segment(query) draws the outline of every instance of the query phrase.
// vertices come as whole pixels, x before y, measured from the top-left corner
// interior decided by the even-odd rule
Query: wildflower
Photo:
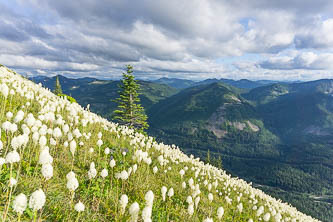
[[[75,140],[73,140],[71,141],[69,147],[70,145],[70,153],[71,151],[73,158],[76,150],[77,145]]]
[[[158,170],[159,169],[155,166],[153,169],[153,173],[156,174]]]
[[[194,183],[194,182],[193,178],[190,178],[188,182],[189,186],[191,187]]]
[[[20,160],[20,156],[19,153],[15,150],[10,152],[6,155],[6,162],[11,164],[17,162],[21,161]]]
[[[17,184],[17,180],[11,177],[9,180],[9,187],[12,187],[16,185]]]
[[[6,116],[9,121],[13,116],[13,113],[9,111],[9,112],[6,113]]]
[[[239,213],[242,213],[243,209],[243,204],[241,203],[237,205],[237,210],[238,208]]]
[[[76,205],[75,203],[74,209],[78,212],[83,212],[85,210],[85,206],[80,200]]]
[[[193,215],[194,211],[194,206],[192,202],[191,205],[190,203],[188,207],[187,211],[188,209],[188,214],[191,215]]]
[[[217,211],[217,215],[218,219],[222,219],[224,212],[224,208],[223,207],[219,207]]]
[[[281,214],[279,213],[277,213],[274,217],[275,221],[280,222],[282,218]]]
[[[264,211],[264,207],[262,206],[261,205],[257,211],[256,216],[259,217]]]
[[[125,170],[124,170],[120,173],[116,173],[115,176],[117,179],[127,180],[129,175],[128,176],[128,172]]]
[[[67,134],[69,131],[69,126],[70,125],[66,124],[62,127],[64,133]]]
[[[106,147],[108,148],[105,148],[104,152],[106,156],[107,155],[110,153],[110,148]]]
[[[67,189],[68,189],[73,192],[77,189],[79,185],[78,181],[75,176],[75,173],[71,171],[72,172],[70,172],[66,175],[67,181]]]
[[[25,210],[27,206],[27,198],[25,194],[21,193],[22,194],[17,195],[14,200],[12,206],[14,211],[19,214],[22,214]]]
[[[144,221],[145,222],[151,222],[152,208],[153,207],[149,205],[145,207],[142,211],[142,218]]]
[[[100,138],[97,142],[97,146],[100,147],[102,146],[103,142]]]
[[[131,216],[131,222],[136,222],[138,219],[138,215],[140,208],[138,203],[136,202],[135,202],[130,206],[129,211],[129,212]]]
[[[67,135],[68,137],[68,141],[72,141],[73,140],[73,136],[71,132],[70,131]]]
[[[97,170],[95,169],[95,165],[93,161],[90,165],[90,168],[88,172],[88,178],[90,179],[95,178],[97,174]]]
[[[91,149],[90,147],[89,152],[91,155],[94,151],[94,149],[92,148]]]
[[[11,124],[10,127],[9,131],[12,133],[16,132],[17,130],[17,125],[14,123],[15,124]]]
[[[43,177],[47,180],[49,180],[53,175],[53,168],[51,164],[49,163],[44,164],[42,166],[42,170],[41,170]]]
[[[113,159],[112,159],[109,164],[111,168],[114,168],[116,164],[115,160]]]
[[[212,202],[213,200],[213,194],[211,193],[209,193],[208,196],[209,201]]]
[[[174,194],[174,189],[172,188],[170,188],[168,192],[168,197],[171,198]]]
[[[182,188],[185,189],[186,187],[186,182],[182,182]]]
[[[45,136],[43,134],[39,139],[39,145],[42,147],[46,146],[47,142],[47,140]]]
[[[133,173],[135,173],[137,169],[137,164],[134,164],[133,167]]]
[[[165,201],[165,196],[167,192],[167,188],[164,186],[162,186],[161,191],[163,201]]]
[[[132,171],[132,167],[129,167],[127,173],[128,171],[128,176],[130,176]]]
[[[207,218],[202,221],[204,222],[213,222],[213,219],[211,218]]]
[[[200,196],[197,196],[195,199],[195,205],[197,209],[200,199]]]
[[[43,165],[48,163],[52,163],[53,162],[53,158],[52,157],[49,153],[49,147],[45,147],[41,152],[39,158],[39,164],[43,164]]]
[[[54,129],[53,132],[53,136],[56,138],[58,138],[62,136],[62,131],[61,133],[60,127],[59,129],[58,127]]]
[[[269,221],[270,217],[270,213],[266,213],[263,217],[264,222],[265,221]]]
[[[108,172],[107,169],[104,168],[101,172],[101,173],[102,178],[106,178],[104,177],[108,176]]]
[[[232,199],[231,199],[227,196],[226,195],[225,199],[228,204],[231,204],[232,203]]]
[[[146,193],[145,197],[146,203],[146,205],[151,206],[153,205],[154,195],[154,193],[150,190]]]
[[[147,165],[150,165],[152,163],[152,159],[150,158],[145,158],[144,161]]]
[[[193,200],[191,196],[188,196],[186,200],[186,201],[188,204],[192,204],[193,202]]]
[[[16,115],[14,119],[14,122],[17,123],[23,120],[24,116],[24,112],[21,110],[19,110]]]
[[[8,86],[4,83],[0,85],[0,91],[3,95],[6,99],[9,93],[9,89]]]
[[[6,161],[4,158],[0,157],[0,167],[7,162]]]
[[[120,199],[119,201],[121,209],[121,214],[124,214],[126,206],[127,206],[128,202],[128,196],[125,194],[123,194]]]
[[[50,145],[55,146],[57,144],[56,140],[51,137],[50,140]]]
[[[183,177],[185,173],[185,172],[182,168],[179,173],[181,177],[182,179]]]
[[[32,193],[29,200],[29,208],[30,208],[34,211],[40,210],[44,205],[46,201],[46,197],[44,193],[41,189],[39,189]]]
[[[5,121],[2,125],[2,129],[6,131],[9,131],[11,126],[11,123],[9,121]]]

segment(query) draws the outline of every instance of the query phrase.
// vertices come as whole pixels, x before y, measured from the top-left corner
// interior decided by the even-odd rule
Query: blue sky
[[[28,75],[45,75],[50,76],[61,74],[72,77],[90,76],[100,78],[119,78],[126,64],[133,64],[137,78],[146,79],[155,79],[163,77],[172,77],[198,80],[211,78],[292,80],[310,80],[333,77],[333,2],[328,0],[270,0],[253,0],[249,1],[233,0],[193,0],[189,1],[169,0],[113,0],[83,0],[79,1],[57,0],[0,0],[2,11],[0,15],[0,63],[14,69],[20,73]]]

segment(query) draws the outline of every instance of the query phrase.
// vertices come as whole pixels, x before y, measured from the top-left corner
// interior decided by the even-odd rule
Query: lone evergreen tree
[[[57,74],[56,78],[56,82],[55,85],[54,94],[59,95],[63,94],[62,93],[62,90],[61,85],[59,80],[59,76]]]
[[[118,86],[120,89],[119,93],[119,97],[114,101],[118,103],[117,109],[114,112],[113,118],[122,124],[127,126],[136,128],[142,131],[148,128],[149,126],[147,122],[147,117],[144,111],[144,109],[140,104],[140,100],[138,91],[140,90],[140,86],[134,78],[133,72],[133,68],[131,65],[127,65],[126,68],[127,69],[126,73],[123,73],[123,78],[121,82]]]

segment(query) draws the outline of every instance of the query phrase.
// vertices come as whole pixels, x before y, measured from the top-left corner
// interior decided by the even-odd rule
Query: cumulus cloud
[[[311,23],[306,27],[297,35],[295,39],[295,43],[297,48],[312,48],[321,49],[332,48],[333,44],[333,19],[329,19],[323,20],[322,21],[320,17],[314,20],[312,24]]]
[[[324,53],[304,52],[295,52],[290,55],[286,55],[282,56],[280,55],[272,57],[260,63],[260,67],[267,69],[293,70],[299,69],[316,70],[329,70],[333,68],[333,53]]]
[[[111,2],[107,0],[84,0],[80,1],[50,0],[41,1],[33,0],[16,0],[0,5],[3,12],[0,16],[0,63],[31,73],[53,75],[60,72],[73,76],[119,77],[124,64],[132,63],[140,78],[154,78],[162,76],[177,77],[185,77],[194,79],[218,77],[245,78],[272,78],[268,71],[278,70],[283,75],[291,75],[288,70],[302,69],[310,71],[331,69],[331,53],[333,42],[333,19],[329,18],[333,3],[327,0],[312,1],[308,0],[289,0],[269,1],[261,0],[245,1],[209,0],[205,1],[197,0],[188,1],[168,0],[117,0]],[[248,53],[267,58],[256,62],[240,59],[243,55]],[[218,62],[229,56],[239,60],[228,64]],[[283,53],[291,49],[297,50],[295,55]]]

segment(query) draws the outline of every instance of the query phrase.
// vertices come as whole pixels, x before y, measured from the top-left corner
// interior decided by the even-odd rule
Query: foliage
[[[120,97],[115,100],[118,104],[117,110],[114,111],[114,119],[120,123],[127,126],[136,128],[140,130],[147,129],[149,126],[147,122],[147,116],[144,112],[144,108],[141,106],[140,102],[139,93],[140,87],[137,82],[134,78],[133,71],[133,67],[127,64],[126,69],[127,69],[126,73],[123,73],[123,78],[119,87],[121,90],[118,92]]]
[[[55,85],[54,93],[59,96],[59,95],[63,94],[61,85],[59,80],[59,76],[56,76],[56,80]]]
[[[63,97],[65,97],[69,102],[73,103],[77,103],[77,101],[72,97],[66,94],[65,94],[61,93],[63,94],[58,94],[58,96]]]

